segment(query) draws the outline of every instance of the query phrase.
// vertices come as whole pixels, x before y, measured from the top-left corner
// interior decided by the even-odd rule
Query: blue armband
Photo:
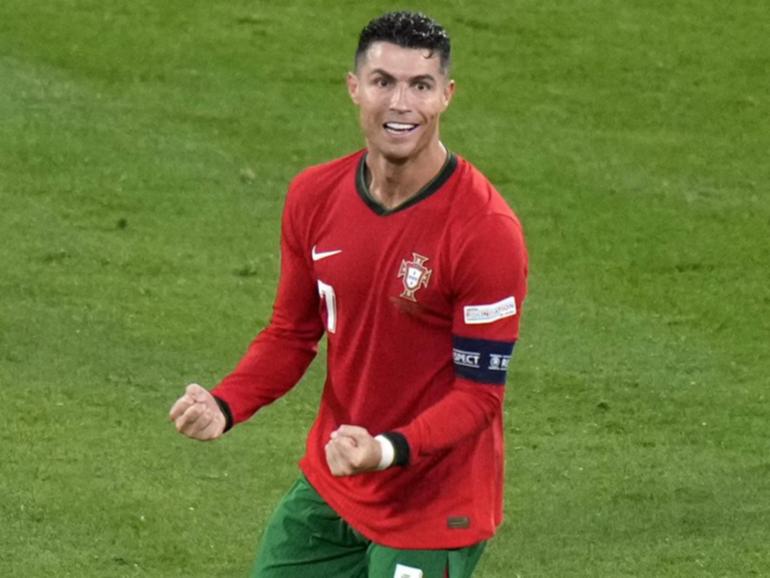
[[[507,371],[515,343],[480,339],[474,339],[457,336],[453,336],[453,357],[456,376],[481,383],[500,385],[505,385]]]

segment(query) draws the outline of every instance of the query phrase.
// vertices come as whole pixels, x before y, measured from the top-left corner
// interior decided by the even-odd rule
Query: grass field
[[[765,0],[512,2],[319,3],[77,0],[4,0],[0,5],[0,560],[0,577],[246,576],[266,517],[292,480],[317,403],[324,369],[319,359],[297,389],[219,442],[201,445],[179,437],[166,419],[169,406],[190,380],[212,387],[232,366],[269,315],[278,266],[278,222],[286,183],[301,168],[361,147],[356,116],[343,87],[359,30],[369,18],[394,7],[417,7],[435,16],[453,34],[458,92],[442,126],[446,143],[491,176],[525,224],[531,259],[530,293],[506,403],[508,439],[507,519],[476,574],[481,578],[596,576],[770,576],[770,319],[769,6]]]

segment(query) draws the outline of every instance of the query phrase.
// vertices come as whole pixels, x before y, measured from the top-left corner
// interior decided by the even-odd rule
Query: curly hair
[[[451,45],[449,36],[443,27],[433,19],[419,12],[403,11],[387,13],[370,21],[361,31],[355,57],[355,65],[357,69],[366,52],[373,43],[382,41],[392,43],[404,48],[429,49],[432,55],[435,51],[439,54],[441,71],[446,73],[450,67],[451,59]]]

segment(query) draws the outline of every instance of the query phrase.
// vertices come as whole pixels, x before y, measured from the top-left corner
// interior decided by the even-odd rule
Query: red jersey
[[[526,292],[527,257],[519,221],[487,179],[468,162],[452,154],[438,176],[415,196],[394,210],[386,210],[370,197],[366,183],[365,150],[302,172],[290,185],[282,221],[280,280],[271,323],[253,342],[238,366],[212,393],[230,407],[234,423],[248,419],[255,411],[282,395],[299,380],[317,351],[317,342],[325,331],[328,337],[327,375],[317,417],[310,431],[301,469],[320,495],[357,531],[380,545],[404,549],[444,549],[468,546],[492,536],[502,519],[504,459],[502,409],[506,372],[518,331],[521,308]],[[373,435],[391,431],[407,441],[409,460],[405,466],[345,477],[333,477],[326,463],[324,447],[332,431],[343,424],[363,426]]]

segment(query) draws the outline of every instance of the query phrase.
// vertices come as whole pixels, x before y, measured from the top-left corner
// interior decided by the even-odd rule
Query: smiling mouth
[[[420,126],[417,124],[392,122],[388,122],[383,125],[386,131],[395,134],[406,134],[412,132]]]

